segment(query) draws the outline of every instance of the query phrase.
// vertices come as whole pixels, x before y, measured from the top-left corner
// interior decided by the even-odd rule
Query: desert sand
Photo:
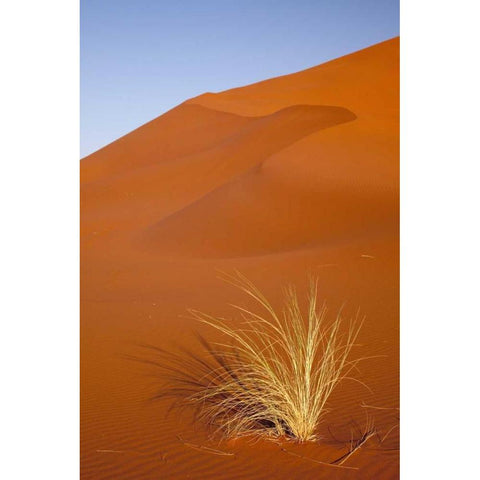
[[[398,37],[304,71],[217,93],[208,93],[191,99],[91,155],[81,161],[81,479],[297,479],[326,478],[393,479],[399,476],[399,109],[399,41]],[[319,294],[333,316],[343,304],[346,317],[359,311],[366,317],[359,339],[358,355],[376,357],[363,361],[356,376],[370,388],[345,380],[332,396],[318,442],[302,444],[244,439],[221,441],[186,411],[168,411],[169,402],[151,400],[161,384],[154,366],[129,360],[128,356],[150,357],[142,344],[199,351],[195,331],[211,337],[212,332],[185,315],[187,307],[227,316],[232,312],[227,303],[245,303],[240,292],[218,279],[218,271],[232,272],[236,268],[258,285],[275,305],[282,300],[282,287],[291,282],[302,290],[311,274],[319,278]],[[373,441],[357,451],[346,464],[359,470],[334,469],[314,461],[329,462],[346,453],[354,423],[364,425],[368,414],[383,442]]]

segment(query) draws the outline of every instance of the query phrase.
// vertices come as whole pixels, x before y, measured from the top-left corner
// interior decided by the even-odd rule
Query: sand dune
[[[381,447],[358,451],[350,463],[361,468],[358,472],[334,471],[336,478],[398,478],[398,120],[398,68],[399,42],[397,38],[307,70],[228,91],[193,98],[81,161],[81,219],[82,479],[235,478],[331,478],[332,470],[312,461],[338,458],[346,449],[330,435],[329,427],[337,439],[350,437],[351,421],[363,422],[367,410],[374,418],[379,431],[389,435]],[[362,356],[383,355],[362,365],[362,379],[372,388],[372,393],[355,384],[344,384],[332,397],[332,411],[322,428],[323,441],[317,444],[283,446],[304,458],[286,453],[276,443],[260,442],[253,446],[244,440],[218,443],[201,424],[192,426],[189,415],[164,417],[168,404],[147,401],[159,385],[147,367],[125,360],[125,355],[139,354],[137,344],[150,343],[170,348],[174,343],[196,350],[193,332],[203,330],[190,319],[182,317],[187,307],[227,315],[229,302],[241,301],[238,292],[215,278],[218,270],[238,269],[263,288],[274,304],[281,300],[281,288],[288,280],[304,287],[309,272],[319,277],[320,294],[334,312],[346,302],[346,313],[354,314],[359,307],[368,319],[361,334]],[[194,445],[222,449],[230,455],[214,455]]]
[[[355,119],[354,115],[344,108],[321,106],[296,106],[286,108],[265,117],[236,119],[238,128],[209,148],[201,148],[195,153],[188,155],[185,148],[173,154],[173,146],[165,157],[157,153],[138,158],[130,154],[130,160],[135,157],[135,163],[130,165],[124,156],[118,155],[119,165],[111,162],[117,152],[110,157],[106,154],[102,165],[104,178],[91,174],[95,163],[90,161],[86,167],[86,182],[82,189],[82,197],[84,210],[89,212],[91,204],[95,212],[92,216],[97,218],[105,211],[98,221],[104,225],[107,218],[113,219],[112,210],[118,210],[122,204],[122,223],[131,218],[134,228],[138,226],[140,212],[145,222],[156,222],[166,215],[185,206],[251,168],[259,166],[263,160],[310,133]],[[176,128],[184,137],[189,139],[190,129],[164,122],[168,130]],[[154,130],[150,135],[144,134],[140,140],[148,144],[157,141]],[[194,112],[208,118],[213,112],[199,106]],[[191,106],[178,107],[179,111],[185,110],[187,116],[191,115]],[[132,143],[131,137],[127,136],[124,143]],[[159,159],[152,164],[154,157]],[[123,171],[119,170],[123,162]],[[130,218],[126,212],[131,212]]]

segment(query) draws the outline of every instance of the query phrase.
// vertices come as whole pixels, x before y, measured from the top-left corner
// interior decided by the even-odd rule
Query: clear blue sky
[[[81,0],[81,157],[89,154],[168,110],[187,99],[208,91],[216,92],[304,69],[399,35],[399,0],[92,0]]]

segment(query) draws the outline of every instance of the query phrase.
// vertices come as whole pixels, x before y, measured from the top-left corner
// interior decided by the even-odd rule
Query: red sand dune
[[[310,69],[216,94],[209,93],[193,98],[81,161],[81,462],[83,479],[185,479],[398,478],[398,399],[399,89],[399,38],[393,39]],[[242,302],[242,294],[217,279],[217,270],[231,272],[236,268],[257,284],[277,306],[281,301],[281,289],[288,281],[304,287],[310,273],[319,277],[319,296],[326,300],[333,315],[343,303],[347,314],[354,314],[358,307],[367,318],[359,339],[361,356],[383,356],[363,361],[359,376],[373,391],[346,381],[332,394],[331,411],[320,428],[323,441],[304,445],[284,443],[283,448],[304,458],[286,453],[276,442],[238,440],[219,443],[202,424],[192,424],[189,412],[166,415],[168,403],[148,401],[159,385],[146,366],[124,359],[129,355],[145,355],[137,345],[148,343],[171,349],[176,344],[198,350],[193,332],[211,333],[183,315],[188,307],[223,315],[230,313],[227,303]],[[313,462],[334,460],[346,451],[340,440],[350,440],[351,421],[363,423],[368,411],[381,436],[388,435],[382,445],[362,448],[347,462],[359,471],[335,469]],[[218,455],[194,445],[219,449],[234,455]]]

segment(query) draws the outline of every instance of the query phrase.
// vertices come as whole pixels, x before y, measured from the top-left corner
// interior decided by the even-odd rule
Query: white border
[[[480,179],[478,137],[479,86],[478,47],[480,43],[478,32],[479,6],[473,1],[452,2],[401,0],[401,410],[401,477],[407,479],[460,479],[475,478],[479,475],[476,463],[477,438],[480,399],[478,381],[479,318],[477,301],[479,286],[479,183]]]
[[[1,304],[1,431],[3,440],[0,467],[0,479],[78,479],[79,452],[79,367],[78,352],[79,302],[78,205],[79,127],[79,6],[75,0],[24,0],[15,2],[3,2],[0,11],[1,86],[0,91],[1,132],[0,173],[2,299]]]

